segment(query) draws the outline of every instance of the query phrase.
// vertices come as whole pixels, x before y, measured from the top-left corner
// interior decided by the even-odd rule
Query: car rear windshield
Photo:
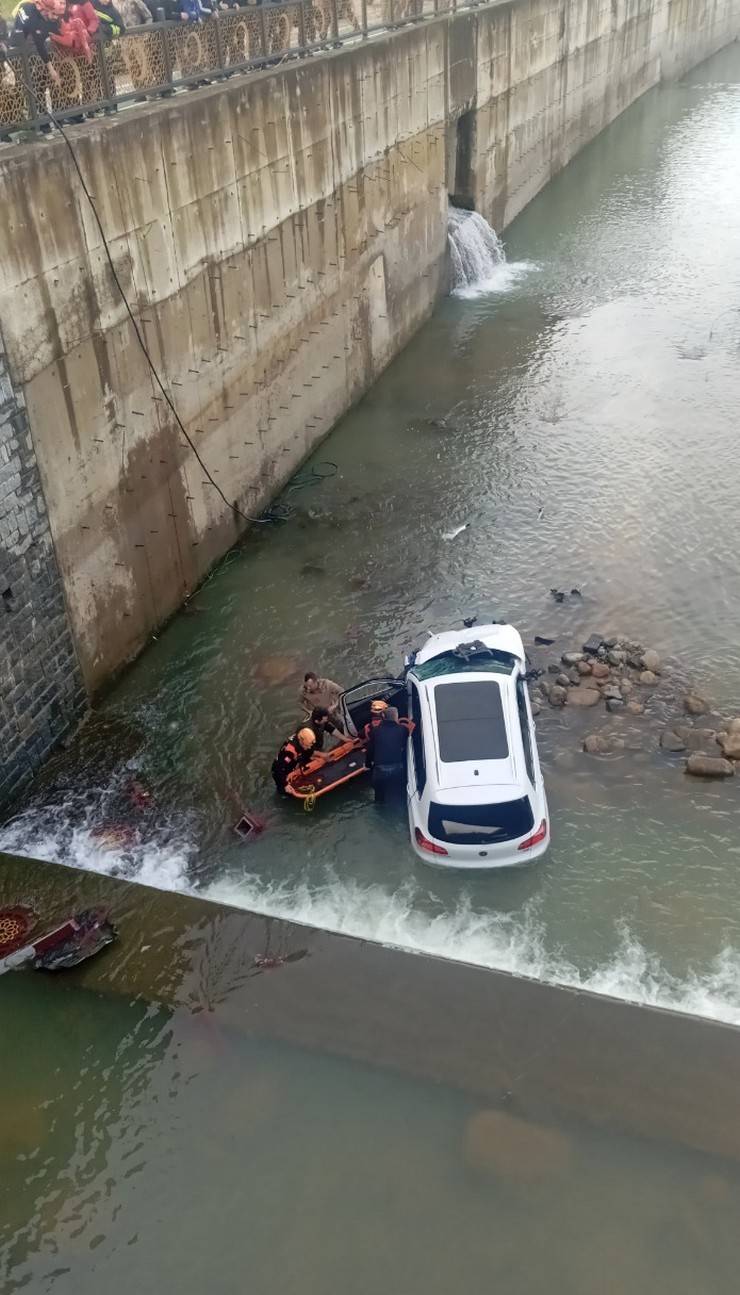
[[[465,845],[494,844],[516,839],[529,833],[534,825],[534,816],[529,798],[525,796],[520,799],[493,804],[466,806],[435,803],[430,804],[428,827],[431,838],[450,844]]]
[[[500,687],[495,681],[472,681],[438,684],[434,690],[440,759],[446,763],[482,760],[505,760],[509,754]]]

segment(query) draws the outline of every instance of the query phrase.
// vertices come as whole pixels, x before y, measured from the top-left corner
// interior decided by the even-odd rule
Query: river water
[[[507,258],[484,287],[450,298],[361,403],[339,425],[314,458],[336,474],[285,495],[292,519],[261,530],[235,551],[118,686],[72,746],[43,776],[21,818],[2,829],[0,846],[177,888],[193,888],[244,906],[419,949],[740,1022],[739,785],[689,782],[680,765],[657,752],[661,704],[622,726],[629,747],[616,758],[596,762],[580,752],[585,723],[547,709],[538,719],[538,736],[552,813],[553,847],[544,860],[529,870],[472,879],[440,875],[415,861],[404,817],[375,811],[367,789],[349,790],[310,814],[275,801],[268,769],[275,748],[296,723],[298,682],[309,667],[345,683],[398,669],[405,650],[468,616],[510,618],[526,636],[550,635],[560,652],[595,630],[614,630],[657,650],[680,678],[708,696],[721,715],[740,713],[737,408],[740,402],[739,48],[734,46],[681,81],[647,94],[556,178],[504,235]],[[248,846],[232,833],[238,801],[267,816],[267,831]],[[150,807],[134,811],[120,791],[134,773],[153,793]],[[126,820],[137,840],[103,844],[93,831]],[[584,596],[554,603],[552,587],[578,587]]]
[[[674,1145],[545,1120],[544,1125],[485,1111],[464,1093],[325,1054],[248,1036],[214,1018],[78,988],[62,978],[49,981],[30,974],[5,978],[0,1003],[0,1028],[11,1039],[24,1021],[24,1047],[9,1047],[0,1070],[0,1282],[4,1295],[24,1290],[36,1295],[163,1294],[275,1290],[287,1295],[321,1295],[350,1289],[364,1295],[397,1290],[414,1295],[447,1295],[458,1287],[507,1289],[514,1295],[680,1295],[725,1295],[737,1285],[738,1167]]]

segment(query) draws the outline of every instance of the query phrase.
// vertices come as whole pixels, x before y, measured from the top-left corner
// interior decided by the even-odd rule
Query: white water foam
[[[188,877],[188,866],[194,847],[162,838],[155,841],[134,836],[124,845],[109,844],[96,833],[95,827],[87,823],[72,824],[62,813],[54,814],[54,823],[47,816],[30,811],[13,820],[0,830],[0,851],[21,855],[123,878],[159,889],[187,893],[193,890]]]
[[[454,910],[428,911],[428,900],[411,880],[393,893],[379,884],[367,886],[335,876],[318,885],[301,882],[271,883],[256,875],[224,878],[200,889],[192,880],[191,866],[197,851],[180,824],[170,838],[161,829],[156,838],[130,840],[123,846],[99,840],[92,819],[82,823],[61,812],[30,811],[0,829],[0,850],[116,876],[159,889],[194,894],[239,908],[377,942],[387,946],[510,972],[516,975],[587,990],[637,1003],[671,1009],[740,1026],[740,952],[727,948],[706,971],[676,978],[623,926],[615,953],[591,972],[582,972],[562,953],[548,948],[546,929],[533,903],[516,915],[476,910],[470,900],[461,901]]]
[[[448,239],[451,291],[457,297],[470,298],[489,293],[502,293],[510,290],[519,279],[534,267],[530,262],[507,263],[504,247],[495,231],[479,213],[460,209],[450,206],[448,213]]]
[[[615,954],[591,972],[582,972],[564,956],[547,949],[544,927],[531,905],[515,916],[489,911],[477,912],[469,902],[462,902],[456,909],[431,915],[414,904],[414,888],[411,884],[392,894],[378,885],[368,887],[338,879],[321,886],[266,883],[256,875],[213,883],[204,894],[218,902],[407,950],[486,967],[555,984],[566,985],[641,1004],[669,1009],[740,1025],[740,952],[727,948],[705,973],[690,973],[684,980],[673,976],[623,926]]]

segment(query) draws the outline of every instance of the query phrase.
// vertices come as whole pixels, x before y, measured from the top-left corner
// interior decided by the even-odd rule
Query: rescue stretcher
[[[286,793],[305,802],[311,802],[368,772],[365,762],[366,743],[363,739],[357,737],[348,739],[328,752],[317,753],[308,764],[288,775],[286,783]]]

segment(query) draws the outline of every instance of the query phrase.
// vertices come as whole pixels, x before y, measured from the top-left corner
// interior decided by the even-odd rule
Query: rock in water
[[[735,761],[740,760],[740,730],[735,729],[719,735],[718,740],[722,748],[725,758]]]
[[[584,739],[583,746],[584,752],[591,755],[606,755],[610,753],[612,749],[611,744],[608,739],[596,734],[591,734]]]
[[[646,669],[641,672],[639,679],[639,683],[643,686],[655,686],[658,682],[658,677],[653,671]]]
[[[577,663],[577,670],[580,675],[585,677],[592,673],[592,667],[587,661],[582,660]]]
[[[680,752],[686,750],[686,744],[681,736],[676,732],[670,729],[663,732],[660,739],[660,745],[662,749],[671,752]]]
[[[561,707],[565,705],[568,694],[565,688],[554,683],[549,689],[548,698],[552,707]]]
[[[557,1129],[524,1120],[503,1111],[480,1111],[469,1120],[465,1131],[464,1150],[465,1162],[471,1169],[496,1174],[505,1180],[525,1184],[531,1184],[567,1172],[570,1166],[571,1150],[569,1140]]]
[[[297,658],[279,655],[262,657],[254,666],[254,676],[259,682],[268,686],[281,684],[297,676],[300,672],[300,664]]]
[[[625,703],[623,698],[621,696],[617,697],[609,697],[606,701],[606,708],[609,713],[619,713],[625,710]]]
[[[592,673],[594,678],[603,680],[610,678],[610,670],[608,664],[598,660],[592,664]]]
[[[584,661],[583,653],[575,652],[567,652],[562,654],[561,659],[562,663],[567,667],[577,666]]]
[[[603,642],[603,636],[599,634],[593,634],[582,646],[583,652],[588,655],[596,655]]]
[[[674,731],[683,740],[686,748],[691,751],[712,754],[716,754],[717,735],[715,730],[706,728],[694,728],[690,726],[684,726],[674,725]]]
[[[708,709],[708,705],[704,699],[695,694],[689,694],[684,699],[683,705],[687,714],[694,716],[700,716],[705,714]]]
[[[638,716],[644,714],[645,710],[645,706],[639,702],[630,700],[626,702],[625,709],[627,713],[634,716]]]
[[[643,653],[642,664],[645,670],[650,671],[656,674],[660,672],[661,664],[661,659],[658,653],[651,649]]]
[[[733,776],[735,771],[735,766],[730,760],[720,757],[712,757],[699,754],[691,754],[687,760],[686,771],[689,775],[712,779],[720,779]]]
[[[571,689],[567,696],[568,704],[579,707],[590,707],[598,704],[601,699],[601,694],[595,689],[579,685],[578,687]]]

